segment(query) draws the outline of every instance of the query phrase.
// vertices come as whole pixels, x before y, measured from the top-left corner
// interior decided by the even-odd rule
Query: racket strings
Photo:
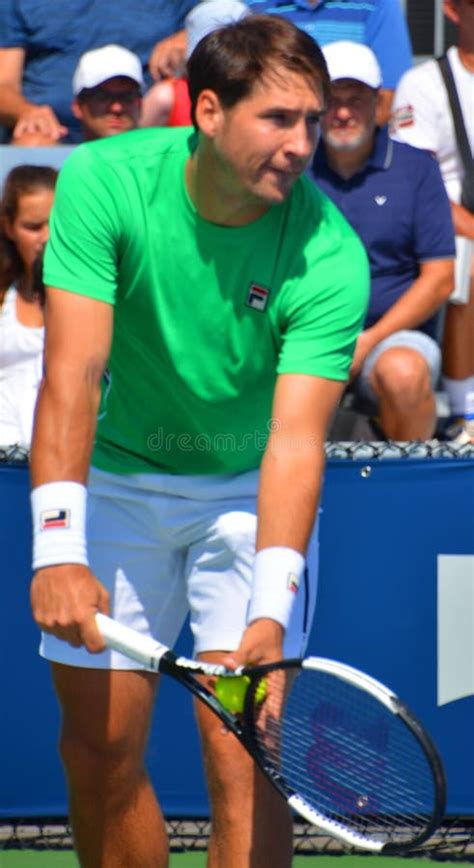
[[[423,833],[431,819],[435,808],[435,789],[431,767],[422,746],[402,719],[373,697],[355,686],[327,673],[310,669],[304,669],[284,679],[280,673],[274,673],[263,708],[255,706],[256,722],[255,730],[260,749],[293,790],[312,808],[331,820],[356,833],[365,834],[383,842],[396,841],[400,843],[411,840]]]

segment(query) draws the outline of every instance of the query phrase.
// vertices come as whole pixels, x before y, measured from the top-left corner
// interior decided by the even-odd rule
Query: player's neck
[[[185,181],[188,193],[200,216],[207,221],[224,226],[244,226],[256,220],[266,212],[269,206],[242,192],[241,188],[236,185],[223,168],[221,171],[206,149],[199,147],[187,161],[185,169]]]

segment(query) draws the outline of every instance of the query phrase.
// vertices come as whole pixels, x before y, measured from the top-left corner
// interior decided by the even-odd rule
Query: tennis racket
[[[262,666],[240,668],[235,674],[222,666],[183,658],[156,640],[144,636],[99,613],[96,617],[99,629],[108,647],[118,650],[150,670],[166,674],[185,686],[217,715],[248,751],[259,767],[296,813],[322,831],[350,846],[384,854],[403,853],[421,844],[436,830],[443,816],[445,804],[445,779],[442,764],[434,744],[410,710],[390,690],[374,679],[347,665],[323,658],[290,659]],[[236,679],[244,673],[249,678],[238,714],[230,712],[196,676],[205,675],[222,684],[222,678]]]

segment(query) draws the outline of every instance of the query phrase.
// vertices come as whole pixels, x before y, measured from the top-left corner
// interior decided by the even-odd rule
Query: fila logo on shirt
[[[249,288],[247,296],[246,305],[261,312],[265,310],[267,305],[269,290],[262,286],[256,283],[252,283]]]

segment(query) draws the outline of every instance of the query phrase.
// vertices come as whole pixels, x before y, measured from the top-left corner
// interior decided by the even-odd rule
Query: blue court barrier
[[[307,653],[331,657],[356,666],[391,686],[422,720],[440,749],[448,779],[448,814],[474,816],[474,653],[474,459],[402,459],[364,461],[329,459],[322,501],[320,582],[317,611]],[[60,816],[67,814],[65,785],[57,750],[59,712],[51,685],[48,664],[37,656],[38,632],[31,618],[29,602],[31,531],[28,497],[28,471],[25,466],[0,466],[1,608],[0,657],[3,687],[0,717],[1,768],[0,781],[0,818]],[[148,766],[167,817],[207,816],[208,805],[190,694],[164,679],[153,723],[148,754]],[[191,653],[190,631],[184,629],[177,646],[182,654]]]

